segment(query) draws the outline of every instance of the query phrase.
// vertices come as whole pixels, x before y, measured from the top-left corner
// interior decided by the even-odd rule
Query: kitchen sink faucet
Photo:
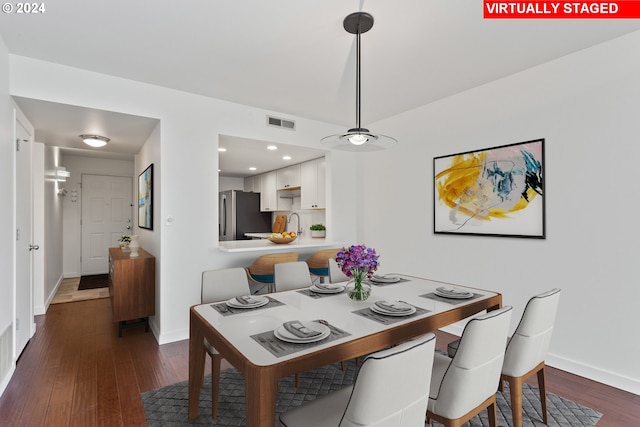
[[[289,223],[291,222],[291,218],[295,215],[297,218],[297,223],[298,227],[297,234],[300,235],[302,234],[302,230],[300,222],[300,218],[298,214],[299,213],[293,212],[289,217],[287,223]]]

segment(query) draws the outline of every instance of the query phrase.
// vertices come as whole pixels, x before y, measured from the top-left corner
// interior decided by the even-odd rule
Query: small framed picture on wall
[[[139,175],[138,182],[138,227],[153,230],[153,164],[151,164]]]

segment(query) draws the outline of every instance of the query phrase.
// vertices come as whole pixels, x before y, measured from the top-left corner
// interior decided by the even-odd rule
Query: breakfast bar
[[[333,247],[342,247],[345,243],[322,238],[300,237],[295,240],[286,244],[277,244],[272,242],[267,239],[247,240],[219,241],[219,250],[232,253],[245,252],[267,252],[288,251],[302,249],[319,249]]]

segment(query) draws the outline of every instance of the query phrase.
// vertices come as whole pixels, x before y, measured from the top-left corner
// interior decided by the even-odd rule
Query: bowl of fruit
[[[297,236],[296,232],[290,232],[284,231],[286,232],[278,233],[272,233],[268,238],[268,240],[274,243],[279,244],[287,244],[294,241],[297,237]]]

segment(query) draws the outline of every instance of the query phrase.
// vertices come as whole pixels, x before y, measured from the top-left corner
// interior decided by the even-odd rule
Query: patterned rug
[[[188,423],[188,382],[186,381],[141,394],[148,426],[177,426],[196,425],[219,426],[245,426],[245,416],[244,378],[236,369],[228,369],[221,372],[218,416],[216,420],[211,420],[211,378],[207,375],[199,399],[199,419]],[[349,362],[345,371],[340,370],[340,364],[330,365],[310,371],[302,372],[300,380],[300,387],[296,389],[293,376],[283,378],[279,383],[279,393],[277,401],[277,415],[292,407],[314,399],[319,395],[325,394],[339,389],[345,385],[353,384],[358,368],[353,362]],[[548,392],[549,427],[584,426],[594,426],[603,414]],[[543,426],[538,391],[535,387],[523,384],[523,427],[534,427]],[[504,393],[497,393],[499,426],[512,426],[512,418],[507,386]],[[489,426],[485,410],[481,415],[472,420],[464,426]],[[441,425],[435,421],[434,426]]]

